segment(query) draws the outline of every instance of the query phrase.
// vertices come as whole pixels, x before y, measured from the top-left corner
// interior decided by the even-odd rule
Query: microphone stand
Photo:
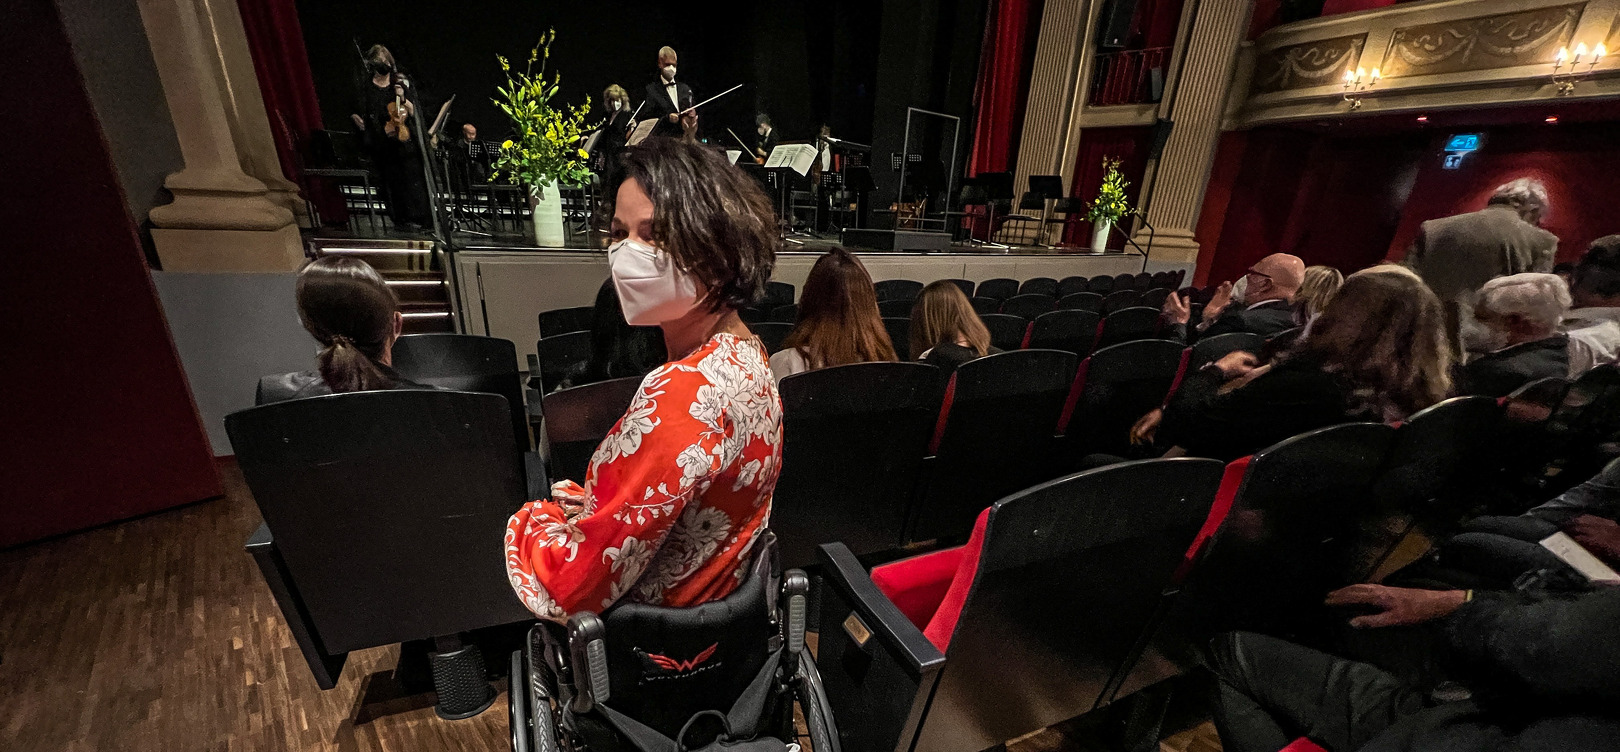
[[[1136,216],[1149,231],[1148,243],[1146,249],[1136,243],[1131,234],[1123,230],[1117,223],[1112,228],[1119,232],[1125,240],[1143,256],[1142,273],[1146,272],[1150,252],[1156,231],[1146,218],[1144,213],[1137,211]]]

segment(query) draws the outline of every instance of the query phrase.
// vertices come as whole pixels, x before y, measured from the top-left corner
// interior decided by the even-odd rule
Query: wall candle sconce
[[[1359,95],[1375,86],[1381,78],[1381,70],[1375,67],[1369,73],[1365,68],[1358,68],[1345,72],[1343,88],[1343,99],[1350,104],[1350,110],[1355,111],[1360,109],[1362,105],[1362,99]]]
[[[1574,92],[1576,83],[1593,69],[1608,52],[1601,42],[1589,51],[1585,43],[1579,43],[1572,52],[1568,47],[1561,47],[1555,57],[1552,79],[1557,95],[1568,95]]]

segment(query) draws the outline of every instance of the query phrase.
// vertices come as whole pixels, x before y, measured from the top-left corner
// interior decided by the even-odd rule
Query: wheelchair
[[[543,621],[531,628],[524,645],[510,657],[509,716],[513,752],[665,752],[737,745],[743,740],[777,739],[782,745],[763,744],[760,748],[798,750],[793,704],[801,707],[811,746],[817,752],[839,752],[838,737],[818,671],[804,643],[810,581],[802,570],[781,571],[778,541],[769,531],[763,533],[742,585],[724,599],[682,609],[623,602],[598,615],[589,612],[572,615],[566,627]]]

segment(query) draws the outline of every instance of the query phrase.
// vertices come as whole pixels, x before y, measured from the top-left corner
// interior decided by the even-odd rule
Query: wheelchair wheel
[[[564,748],[558,737],[552,701],[540,675],[534,671],[533,656],[527,654],[532,645],[526,645],[524,650],[514,651],[511,660],[508,689],[509,721],[513,752],[561,752]]]
[[[819,673],[808,651],[798,656],[798,673],[794,682],[794,696],[803,710],[812,748],[816,752],[840,752],[839,740]]]

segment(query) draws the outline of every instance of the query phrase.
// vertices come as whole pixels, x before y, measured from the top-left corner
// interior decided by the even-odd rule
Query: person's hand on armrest
[[[1391,587],[1374,584],[1356,584],[1328,593],[1325,602],[1328,606],[1349,608],[1366,611],[1363,615],[1352,617],[1349,622],[1352,627],[1365,628],[1417,625],[1450,615],[1470,599],[1469,590],[1447,590],[1441,591]]]

